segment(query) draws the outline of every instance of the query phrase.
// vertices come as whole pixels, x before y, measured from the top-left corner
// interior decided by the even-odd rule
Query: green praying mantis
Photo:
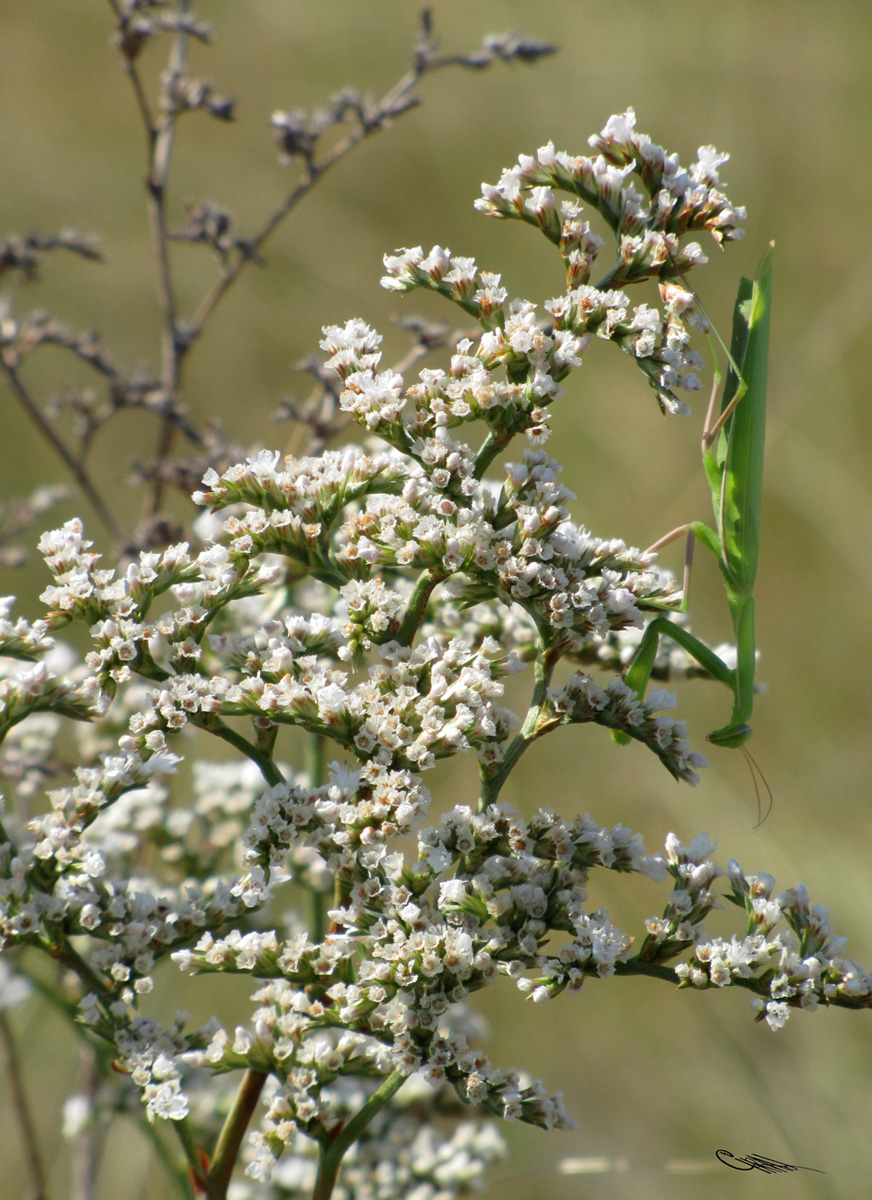
[[[719,414],[715,417],[718,373],[705,422],[702,444],[703,465],[712,493],[715,529],[698,520],[670,532],[649,548],[654,551],[685,534],[687,538],[684,585],[681,606],[673,611],[685,611],[694,539],[701,541],[716,556],[722,573],[735,636],[736,664],[732,667],[691,634],[666,616],[653,619],[647,626],[635,654],[623,673],[625,682],[639,695],[644,695],[654,664],[660,637],[669,636],[697,661],[704,670],[731,689],[734,700],[730,723],[707,735],[713,745],[742,749],[750,735],[755,673],[754,584],[757,575],[766,408],[766,392],[773,247],[771,243],[762,258],[755,280],[741,279],[734,309],[728,372]]]

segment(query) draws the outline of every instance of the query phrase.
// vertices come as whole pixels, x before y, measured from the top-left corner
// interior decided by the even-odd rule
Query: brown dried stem
[[[163,111],[158,123],[155,136],[151,138],[151,161],[147,184],[149,218],[153,246],[156,258],[158,299],[162,318],[161,349],[161,381],[171,408],[176,398],[180,378],[181,348],[177,318],[176,302],[171,270],[166,206],[168,177],[173,150],[176,114],[171,99],[174,82],[184,71],[186,55],[187,35],[179,31],[174,39],[167,73],[163,82]],[[159,462],[170,454],[175,428],[171,415],[167,413],[162,417],[156,456]],[[155,480],[149,514],[153,516],[159,510],[162,498],[161,481]],[[189,12],[190,0],[181,0],[181,13]]]
[[[83,462],[73,454],[45,417],[24,384],[14,365],[4,362],[3,367],[11,387],[25,413],[37,429],[66,465],[88,499],[101,522],[114,539],[118,548],[126,545],[126,535],[95,486]]]
[[[14,1108],[22,1145],[27,1159],[28,1169],[32,1182],[34,1200],[46,1200],[46,1176],[38,1146],[35,1127],[25,1091],[20,1062],[12,1030],[4,1011],[0,1010],[0,1037],[5,1047],[7,1059],[7,1071],[9,1076]]]
[[[512,34],[486,40],[480,49],[468,55],[439,56],[432,35],[430,10],[424,9],[410,69],[376,104],[367,104],[349,89],[337,98],[330,111],[308,118],[289,119],[284,146],[288,159],[300,158],[303,174],[251,238],[229,238],[219,248],[219,274],[188,322],[179,319],[169,244],[173,237],[167,223],[167,191],[176,121],[182,110],[177,99],[178,86],[185,78],[187,37],[207,38],[207,31],[192,17],[189,0],[180,0],[173,15],[137,22],[134,13],[118,0],[107,0],[116,18],[118,44],[146,134],[148,151],[147,192],[152,245],[155,253],[157,294],[162,319],[160,384],[166,404],[155,454],[158,468],[152,475],[148,515],[153,518],[160,507],[164,489],[162,466],[171,452],[183,361],[223,298],[249,263],[262,261],[259,253],[271,236],[326,173],[368,137],[419,103],[411,93],[424,75],[450,65],[480,70],[498,59],[531,62],[553,51],[553,47]],[[153,112],[136,61],[141,48],[157,31],[171,31],[174,35],[168,66],[163,76],[157,113]],[[316,154],[322,134],[350,117],[357,119],[354,128],[320,157]],[[221,102],[212,114],[228,120],[230,102]]]
[[[348,107],[357,110],[359,124],[316,163],[314,155],[314,143],[308,153],[301,152],[304,160],[304,174],[281,204],[264,222],[260,229],[240,247],[234,260],[225,264],[221,273],[202,301],[186,328],[185,352],[200,336],[207,320],[245,267],[253,261],[258,261],[260,251],[271,235],[324,175],[370,135],[387,127],[393,120],[420,103],[410,93],[425,75],[448,66],[460,66],[478,70],[489,65],[497,58],[530,61],[553,52],[555,48],[542,43],[526,41],[515,34],[489,40],[484,49],[476,54],[438,57],[432,40],[430,11],[426,8],[421,15],[421,27],[413,55],[413,66],[371,109],[349,102]]]

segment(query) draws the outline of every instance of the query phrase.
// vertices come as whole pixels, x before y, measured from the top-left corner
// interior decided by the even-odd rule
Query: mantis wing
[[[737,653],[734,709],[731,725],[709,736],[717,744],[740,744],[746,738],[753,704],[756,651],[753,589],[757,575],[767,396],[768,347],[771,303],[773,244],[769,244],[754,282],[742,279],[735,307],[731,349],[731,364],[724,395],[722,415],[728,414],[719,434],[715,455],[707,455],[706,469],[711,482],[716,467],[720,487],[715,491],[720,563],[733,622]]]
[[[767,397],[768,346],[771,302],[773,245],[769,245],[762,259],[755,282],[742,278],[735,306],[731,348],[731,361],[721,412],[730,414],[718,438],[719,498],[715,515],[722,549],[722,566],[728,585],[740,596],[751,596],[757,573]]]

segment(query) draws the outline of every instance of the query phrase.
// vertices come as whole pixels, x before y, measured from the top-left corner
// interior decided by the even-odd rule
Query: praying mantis
[[[715,529],[698,520],[670,532],[648,549],[654,551],[683,535],[688,536],[681,606],[673,611],[685,611],[694,539],[701,541],[716,557],[722,573],[735,636],[736,664],[732,667],[690,633],[667,617],[656,617],[647,626],[635,653],[624,672],[624,681],[640,696],[644,694],[654,665],[660,637],[669,636],[699,663],[706,672],[732,689],[734,701],[730,723],[708,734],[708,741],[717,746],[742,749],[751,732],[756,657],[753,590],[757,574],[766,408],[766,390],[773,248],[771,243],[763,256],[755,280],[741,279],[734,309],[728,372],[719,414],[715,419],[718,372],[705,422],[702,443],[703,466],[712,492]]]

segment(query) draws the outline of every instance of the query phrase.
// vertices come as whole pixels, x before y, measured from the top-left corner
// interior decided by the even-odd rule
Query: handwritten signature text
[[[734,1156],[730,1151],[723,1149],[717,1149],[716,1156],[720,1162],[734,1170],[749,1171],[755,1170],[770,1174],[803,1170],[825,1173],[816,1168],[792,1165],[759,1155],[751,1154],[742,1157]]]

